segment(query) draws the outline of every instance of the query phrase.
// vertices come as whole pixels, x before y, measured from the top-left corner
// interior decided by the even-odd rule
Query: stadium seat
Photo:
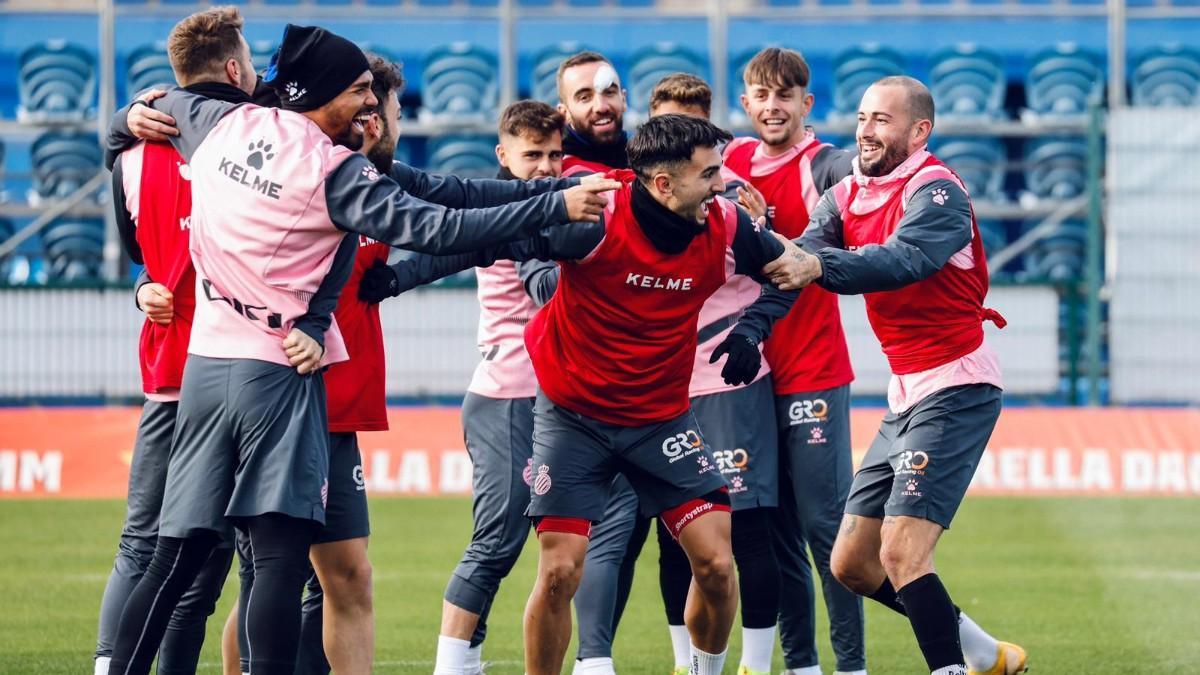
[[[1026,189],[1034,197],[1040,199],[1067,199],[1083,195],[1087,188],[1087,147],[1085,141],[1077,138],[1045,138],[1032,141],[1026,148],[1024,160]]]
[[[566,58],[576,53],[590,48],[578,42],[569,41],[550,46],[536,53],[533,58],[531,93],[531,98],[553,105],[558,104],[557,81],[557,70],[561,62]]]
[[[0,139],[0,203],[6,202],[8,198],[7,192],[5,188],[5,163],[6,147],[2,139]]]
[[[986,255],[989,259],[996,253],[1004,249],[1007,244],[1007,238],[1005,229],[1002,223],[996,221],[984,220],[977,223]]]
[[[1024,257],[1025,268],[1021,276],[1027,280],[1033,280],[1059,282],[1079,280],[1082,276],[1084,265],[1086,238],[1086,224],[1079,222],[1065,222],[1054,226],[1051,233],[1038,241]],[[1026,230],[1030,229],[1039,223],[1033,222],[1026,224]]]
[[[636,51],[630,58],[630,67],[626,84],[628,91],[628,104],[630,109],[639,113],[648,113],[649,98],[654,88],[662,78],[673,73],[683,72],[706,78],[706,62],[696,52],[675,43],[661,42]]]
[[[1104,73],[1100,56],[1093,52],[1082,49],[1074,43],[1061,43],[1056,46],[1039,52],[1031,58],[1026,80],[1026,94],[1029,110],[1038,116],[1074,116],[1086,114],[1089,105],[1101,103],[1104,84]]]
[[[474,177],[494,177],[498,170],[495,152],[496,139],[492,137],[466,136],[447,136],[431,140],[428,161],[429,170],[435,173],[460,175]]]
[[[997,138],[942,138],[936,148],[936,155],[956,172],[962,180],[974,200],[1005,201],[1003,189],[1006,169],[1008,163],[1004,146]]]
[[[176,81],[169,59],[165,42],[158,42],[151,45],[145,45],[136,49],[129,54],[127,61],[128,65],[127,74],[127,97],[132,98],[136,93],[155,86],[164,85],[174,85]]]
[[[833,110],[830,117],[850,115],[856,114],[863,94],[869,86],[882,77],[904,74],[905,68],[905,60],[898,52],[875,43],[868,43],[843,51],[835,58],[833,66]]]
[[[50,131],[37,138],[31,146],[31,161],[33,177],[33,193],[31,201],[64,198],[81,187],[101,170],[102,153],[96,135],[77,132]]]
[[[28,48],[19,55],[18,83],[19,95],[18,119],[23,122],[32,123],[60,121],[80,121],[88,115],[95,89],[95,64],[93,56],[82,47],[60,40],[51,40]]]
[[[250,43],[252,63],[257,72],[261,73],[269,67],[271,59],[277,49],[277,44],[269,40],[257,40]]]
[[[422,105],[421,115],[436,117],[474,117],[492,120],[499,104],[498,72],[496,56],[467,42],[458,42],[432,50],[426,57],[421,79]]]
[[[46,228],[42,234],[42,240],[52,279],[63,282],[77,282],[98,279],[103,258],[104,232],[103,220],[86,220],[84,221],[57,221]]]
[[[1137,58],[1131,70],[1132,103],[1136,106],[1177,107],[1200,105],[1200,51],[1177,44],[1168,44],[1145,52]]]
[[[963,43],[937,52],[930,57],[930,72],[928,80],[935,102],[938,118],[943,119],[949,117],[972,118],[995,118],[1002,114],[1006,84],[1006,77],[1000,55],[971,43]]]

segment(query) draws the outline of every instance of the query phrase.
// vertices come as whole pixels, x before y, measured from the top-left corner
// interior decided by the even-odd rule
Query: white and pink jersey
[[[524,341],[524,329],[539,308],[527,294],[513,261],[499,261],[489,267],[476,269],[478,285],[477,295],[481,310],[477,338],[482,359],[476,368],[468,392],[495,399],[530,398],[536,396],[537,380]]]
[[[729,385],[724,382],[721,372],[725,362],[709,363],[712,353],[730,333],[744,310],[756,301],[761,294],[761,285],[746,275],[733,274],[734,264],[733,254],[731,249],[726,256],[727,281],[704,304],[700,312],[698,327],[698,345],[689,390],[689,398],[740,389],[739,385]],[[761,362],[756,382],[769,374],[770,370],[765,358]]]
[[[325,178],[353,153],[336,145],[312,122],[298,113],[246,105],[233,110],[218,122],[193,155],[190,167],[194,194],[208,197],[194,199],[190,247],[197,274],[197,304],[189,353],[210,357],[254,359],[289,365],[281,345],[296,319],[307,312],[310,299],[330,269],[338,246],[346,234],[335,227],[329,217],[324,194]],[[335,321],[326,333],[323,366],[346,360],[348,355]]]

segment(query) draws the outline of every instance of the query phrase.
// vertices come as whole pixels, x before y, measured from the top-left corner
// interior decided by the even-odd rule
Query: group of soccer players
[[[624,129],[625,93],[611,61],[592,51],[571,56],[557,70],[559,106],[521,100],[501,112],[494,181],[427,175],[393,159],[399,128],[400,68],[323,29],[289,25],[265,75],[255,76],[237,9],[218,6],[176,24],[167,45],[179,88],[148,93],[117,113],[106,143],[123,243],[145,267],[136,300],[147,316],[140,345],[145,402],[131,473],[128,516],[102,606],[95,672],[147,673],[157,655],[160,673],[194,672],[205,628],[236,550],[242,590],[222,642],[226,673],[371,672],[375,635],[366,497],[356,432],[387,429],[378,302],[451,273],[478,267],[481,358],[463,404],[463,432],[474,467],[474,532],[446,590],[434,673],[479,674],[491,603],[533,528],[539,545],[538,575],[524,618],[526,673],[560,673],[572,632],[572,602],[579,625],[576,673],[613,673],[612,644],[631,589],[634,565],[655,519],[660,551],[660,582],[677,672],[721,673],[740,595],[743,630],[740,674],[768,673],[778,627],[789,674],[820,674],[815,643],[813,557],[829,614],[838,674],[866,673],[862,595],[907,616],[931,673],[1017,673],[1026,669],[1023,649],[993,639],[955,606],[932,566],[935,544],[954,516],[1000,411],[1000,366],[983,339],[982,321],[1004,321],[985,306],[986,263],[968,196],[959,178],[926,150],[935,115],[928,89],[909,77],[885,78],[868,89],[860,106],[857,156],[818,141],[804,121],[812,106],[807,63],[791,49],[765,48],[745,68],[743,105],[757,138],[734,138],[708,121],[712,93],[703,81],[681,73],[662,80],[651,96],[651,118],[631,138]],[[866,294],[869,317],[893,368],[888,414],[858,473],[852,475],[849,434],[850,364],[837,306],[837,294]]]

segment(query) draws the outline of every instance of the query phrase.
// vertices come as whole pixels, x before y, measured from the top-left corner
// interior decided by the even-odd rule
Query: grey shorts
[[[778,466],[778,441],[775,418],[773,386],[769,376],[743,388],[693,398],[690,403],[706,443],[711,447],[721,473],[728,485],[733,510],[763,507],[777,507],[779,503]]]
[[[329,471],[329,444],[325,391],[321,373],[300,376],[294,368],[252,359],[220,359],[188,355],[165,489],[160,531],[163,536],[184,537],[201,530],[215,530],[230,538],[228,518],[241,518],[273,513],[324,523]]]
[[[874,518],[889,516],[908,516],[926,519],[948,529],[971,481],[1000,413],[1002,402],[1002,390],[989,384],[973,384],[944,389],[934,393],[900,415],[889,412],[885,415],[879,431],[854,479],[846,505],[845,513]]]
[[[315,543],[321,544],[370,536],[370,530],[366,488],[360,451],[357,440],[357,434],[353,432],[330,433],[329,485],[324,527],[318,534]]]
[[[642,515],[650,517],[725,487],[714,457],[699,432],[699,427],[691,411],[672,420],[639,427],[629,427],[605,423],[558,406],[539,391],[535,405],[532,498],[527,514],[534,518],[548,516],[581,518],[596,522],[603,518],[613,478],[618,473],[624,474],[637,494]]]

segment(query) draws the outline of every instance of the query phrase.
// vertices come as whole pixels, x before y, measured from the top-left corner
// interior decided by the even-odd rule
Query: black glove
[[[728,358],[722,370],[721,374],[726,384],[737,386],[749,384],[754,380],[761,366],[761,354],[755,341],[747,336],[731,332],[724,341],[714,350],[709,362],[716,363],[722,355],[728,354]]]
[[[364,271],[359,285],[358,298],[367,303],[378,303],[387,298],[399,295],[399,279],[393,270],[382,260],[376,260],[373,266]]]

